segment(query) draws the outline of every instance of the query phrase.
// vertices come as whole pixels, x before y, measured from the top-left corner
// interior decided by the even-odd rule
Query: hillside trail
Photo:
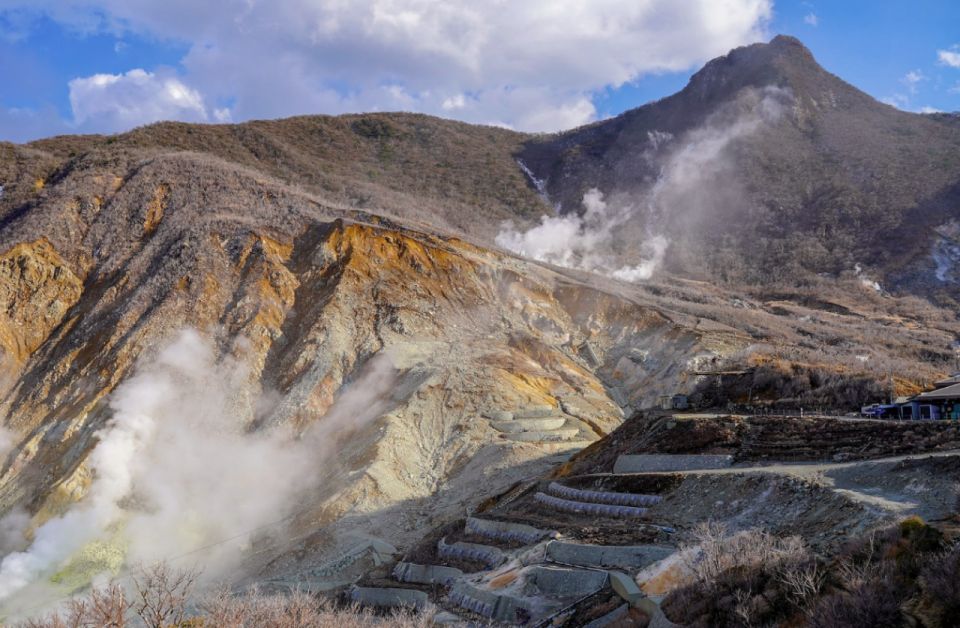
[[[917,510],[922,504],[918,494],[932,490],[927,486],[921,486],[909,481],[905,487],[902,482],[890,482],[887,478],[897,465],[906,462],[921,462],[960,456],[959,449],[919,454],[906,454],[866,460],[838,462],[803,462],[759,464],[712,469],[687,470],[676,473],[685,476],[762,474],[785,476],[817,484],[866,506],[894,513],[909,513]],[[641,476],[646,475],[662,475],[662,472],[639,472],[626,474],[590,474],[596,477],[619,475]],[[945,476],[942,481],[953,483],[960,499],[960,482]]]

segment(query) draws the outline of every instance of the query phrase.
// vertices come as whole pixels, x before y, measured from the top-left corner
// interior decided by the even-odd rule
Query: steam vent
[[[757,0],[700,1],[530,3],[221,3],[214,12],[190,3],[0,3],[0,59],[6,60],[0,112],[0,626],[299,627],[411,626],[941,628],[960,624],[960,116],[939,110],[956,104],[960,40],[941,25],[960,23],[954,3],[885,9],[868,30],[896,17],[897,32],[854,38],[861,54],[847,60],[849,8]]]

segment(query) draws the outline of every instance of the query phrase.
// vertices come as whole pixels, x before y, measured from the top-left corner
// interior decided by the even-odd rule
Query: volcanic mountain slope
[[[550,456],[593,441],[619,424],[625,402],[649,403],[673,387],[673,377],[698,359],[743,349],[748,336],[729,327],[699,328],[696,319],[652,307],[618,288],[610,291],[590,286],[584,280],[478,247],[438,231],[414,230],[383,217],[338,207],[263,174],[194,152],[172,152],[165,146],[130,153],[98,145],[61,163],[40,185],[31,169],[57,162],[57,156],[19,148],[9,193],[2,258],[3,423],[12,433],[12,447],[4,464],[0,500],[7,512],[25,509],[33,529],[90,500],[106,467],[97,447],[115,433],[122,410],[110,395],[137,373],[165,381],[149,364],[185,328],[199,329],[212,345],[213,359],[199,375],[192,357],[173,374],[184,390],[227,387],[229,426],[243,433],[304,432],[328,419],[352,380],[360,382],[361,403],[342,432],[328,434],[341,448],[309,471],[317,476],[299,503],[293,532],[307,564],[323,561],[353,541],[338,537],[338,530],[371,532],[401,546],[423,527],[548,464]],[[612,357],[633,349],[661,356],[657,366],[614,387]],[[148,516],[154,507],[134,478],[131,495],[114,502],[121,519]],[[200,525],[200,531],[165,530],[161,538],[189,538],[186,548],[227,536],[219,525]],[[202,395],[194,395],[176,410],[206,421],[211,410]],[[390,365],[385,384],[367,386],[366,372],[383,357]],[[491,421],[480,414],[533,408],[531,419]],[[39,571],[38,578],[62,567],[63,555]],[[260,529],[265,517],[254,517],[241,530]],[[144,399],[142,412],[148,415],[155,400]],[[245,478],[249,469],[221,469]],[[279,462],[264,460],[264,472]],[[289,549],[281,542],[274,557]]]
[[[960,198],[960,129],[950,116],[917,115],[882,104],[821,68],[810,53],[798,40],[780,35],[769,43],[741,47],[705,65],[679,93],[601,122],[527,143],[521,157],[564,213],[581,211],[581,197],[592,187],[635,207],[633,239],[652,231],[671,240],[667,261],[675,271],[736,282],[792,282],[821,272],[834,277],[857,272],[858,264],[886,286],[918,294],[936,294],[950,304],[956,297],[956,276],[952,267]],[[669,163],[681,155],[690,163],[716,150],[720,157],[674,172]],[[685,183],[661,189],[672,177]]]
[[[33,579],[78,584],[61,571],[94,541],[111,545],[82,572],[119,570],[125,551],[147,560],[178,555],[228,539],[249,541],[269,523],[272,542],[256,537],[258,551],[244,555],[243,577],[327,582],[334,559],[364,532],[404,548],[428,529],[609,432],[620,423],[625,409],[652,405],[658,396],[713,383],[696,374],[731,362],[754,367],[753,398],[820,404],[855,403],[884,394],[893,371],[897,393],[918,389],[950,368],[950,344],[960,333],[955,315],[914,298],[880,295],[853,277],[812,279],[804,286],[735,290],[666,274],[636,285],[520,259],[487,247],[503,218],[522,220],[548,208],[513,159],[529,136],[405,114],[380,114],[214,126],[159,124],[114,137],[66,137],[0,148],[0,347],[3,353],[2,406],[10,443],[0,479],[0,507],[26,525],[26,536],[1,549],[27,564]],[[204,441],[179,442],[163,425],[179,427],[184,416],[248,438],[275,435],[309,460],[291,466],[277,447],[242,458]],[[138,449],[129,466],[139,474],[113,485],[105,511],[102,488],[111,462],[101,446],[145,418],[156,434],[134,432]],[[154,513],[199,497],[176,494],[176,476],[186,485],[218,488],[223,513],[177,511],[158,528]],[[92,535],[42,534],[64,512],[104,513]],[[287,479],[292,468],[311,476],[281,501],[259,475]],[[38,563],[28,547],[34,535],[72,542]],[[203,348],[172,357],[163,347],[178,346],[187,328],[200,330]],[[234,511],[257,495],[269,498],[277,513]],[[138,556],[134,528],[163,550]],[[0,564],[0,596],[18,591]],[[166,383],[169,399],[150,396],[151,383]]]

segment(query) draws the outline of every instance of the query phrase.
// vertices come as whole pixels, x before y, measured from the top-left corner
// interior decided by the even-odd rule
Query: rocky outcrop
[[[50,243],[44,239],[19,244],[0,255],[0,346],[3,352],[2,360],[9,366],[16,368],[29,358],[35,350],[43,344],[56,326],[62,322],[70,309],[78,300],[83,290],[82,279],[76,276]]]

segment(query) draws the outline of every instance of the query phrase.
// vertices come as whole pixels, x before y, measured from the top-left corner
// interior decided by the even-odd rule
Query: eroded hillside
[[[842,407],[923,387],[949,370],[959,326],[953,314],[914,297],[880,293],[855,276],[808,278],[800,285],[733,288],[660,273],[637,285],[526,260],[489,246],[501,220],[530,218],[548,207],[514,160],[525,135],[414,116],[383,114],[215,126],[160,124],[115,137],[53,138],[27,147],[4,145],[0,164],[0,334],[3,425],[11,432],[0,481],[0,503],[14,532],[0,568],[0,596],[13,614],[86,584],[97,572],[121,573],[131,561],[198,555],[211,565],[210,577],[327,589],[357,577],[389,555],[411,548],[434,525],[448,523],[519,480],[536,476],[618,427],[626,413],[655,404],[660,395],[685,392],[701,403],[765,403]],[[124,452],[131,472],[113,475],[111,451]],[[709,373],[726,369],[742,373],[719,388]]]

